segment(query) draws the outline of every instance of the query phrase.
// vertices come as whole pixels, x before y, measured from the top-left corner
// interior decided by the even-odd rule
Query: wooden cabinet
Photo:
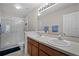
[[[38,42],[35,41],[28,37],[28,48],[27,46],[28,50],[28,54],[32,56],[38,56]]]
[[[38,47],[37,47],[33,45],[32,46],[32,56],[38,56]]]
[[[32,56],[67,56],[67,55],[59,51],[45,45],[36,41],[31,38],[28,37],[28,48],[27,46],[28,50],[28,54]]]
[[[31,55],[31,50],[32,52],[31,48],[32,50],[31,44],[32,43],[28,42],[28,46],[27,47],[29,55]]]
[[[40,43],[39,45],[39,49],[40,49],[46,53],[47,55],[52,56],[63,56],[67,55],[54,49],[47,46]]]
[[[48,56],[48,54],[47,54],[40,49],[39,50],[39,56]]]

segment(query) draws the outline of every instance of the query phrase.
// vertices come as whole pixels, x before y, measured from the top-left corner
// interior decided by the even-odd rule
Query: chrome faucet
[[[40,36],[41,36],[41,33],[39,32],[35,32]]]
[[[58,35],[58,39],[60,40],[64,40],[61,38],[65,36],[65,33],[62,33]]]

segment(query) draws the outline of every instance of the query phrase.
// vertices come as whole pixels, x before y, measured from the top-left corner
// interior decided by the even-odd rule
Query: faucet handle
[[[65,32],[64,34],[63,32],[62,36],[66,36]]]
[[[58,35],[65,36],[65,33],[61,33]]]

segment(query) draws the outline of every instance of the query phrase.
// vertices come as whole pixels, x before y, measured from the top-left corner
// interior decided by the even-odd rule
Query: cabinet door
[[[38,47],[37,47],[33,45],[32,46],[32,56],[38,56]]]
[[[28,46],[27,47],[29,56],[30,54],[31,56],[31,50],[32,52],[31,48],[32,50],[31,46],[32,46],[30,42],[28,42]]]
[[[49,56],[47,54],[40,49],[39,50],[39,56]]]
[[[42,44],[39,44],[39,49],[40,49],[50,56],[65,56],[67,55],[63,53],[51,48]]]

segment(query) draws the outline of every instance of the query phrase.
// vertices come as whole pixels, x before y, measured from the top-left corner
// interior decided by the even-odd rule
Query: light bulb
[[[19,5],[15,5],[16,10],[17,9],[21,9],[21,6]]]

